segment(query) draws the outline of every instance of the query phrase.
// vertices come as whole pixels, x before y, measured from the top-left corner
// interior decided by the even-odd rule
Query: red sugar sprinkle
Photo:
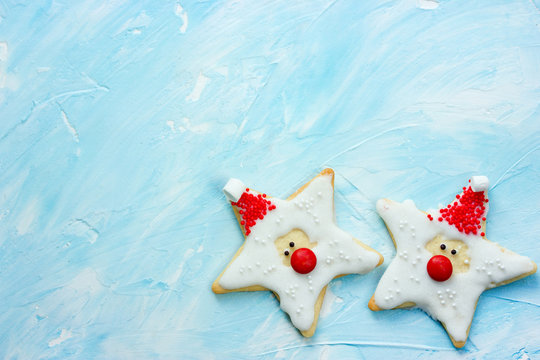
[[[269,201],[265,199],[266,194],[253,194],[249,193],[249,188],[246,188],[246,191],[241,196],[237,202],[231,202],[232,205],[244,210],[239,210],[242,219],[240,223],[244,226],[246,237],[251,232],[250,228],[255,225],[257,220],[262,220],[268,211],[274,210],[277,207]]]
[[[485,236],[485,233],[483,232],[480,233],[481,236]]]
[[[458,200],[449,205],[445,208],[439,210],[441,216],[438,221],[446,220],[451,225],[455,226],[460,232],[477,235],[477,227],[480,223],[481,218],[484,222],[486,217],[483,217],[485,209],[484,203],[488,202],[484,195],[484,191],[474,192],[470,186],[468,188],[464,188],[463,194],[455,196]],[[432,220],[431,216],[427,217]]]

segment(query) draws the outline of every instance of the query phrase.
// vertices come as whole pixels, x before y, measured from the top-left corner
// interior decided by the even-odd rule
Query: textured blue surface
[[[540,69],[540,13],[537,0],[419,1],[182,1],[32,1],[0,0],[0,345],[1,359],[69,358],[322,358],[497,358],[524,359],[540,357],[540,281],[538,275],[484,293],[480,299],[466,348],[456,351],[441,326],[418,309],[371,313],[366,306],[386,265],[395,254],[391,241],[373,206],[377,198],[414,199],[421,209],[433,208],[451,199],[471,175],[484,174],[492,179],[487,237],[540,263]],[[366,276],[350,276],[331,282],[316,335],[306,340],[292,326],[269,292],[214,295],[209,287],[243,241],[221,188],[231,175],[273,196],[286,196],[327,165],[336,170],[336,210],[339,225],[385,255],[385,265]]]

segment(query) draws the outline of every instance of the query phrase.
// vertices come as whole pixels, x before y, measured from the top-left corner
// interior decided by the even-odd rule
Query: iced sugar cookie
[[[509,283],[535,273],[537,268],[536,264],[528,258],[514,253],[486,239],[485,228],[489,202],[487,195],[489,183],[485,176],[475,176],[451,204],[441,209],[425,212],[418,210],[410,199],[400,203],[385,199],[377,201],[377,210],[384,221],[396,247],[396,256],[383,275],[368,306],[374,311],[417,306],[441,322],[456,347],[463,347],[467,339],[478,298],[484,290]]]
[[[230,201],[244,235],[245,241],[229,264],[212,285],[212,290],[216,293],[224,293],[236,291],[248,291],[271,290],[279,300],[281,308],[288,314],[293,324],[304,336],[309,337],[314,334],[320,310],[328,283],[337,276],[353,273],[366,273],[382,263],[383,259],[380,254],[338,227],[335,222],[333,196],[334,172],[330,169],[326,169],[317,176],[299,189],[286,200],[272,198],[248,188],[240,180],[230,179],[223,190]]]

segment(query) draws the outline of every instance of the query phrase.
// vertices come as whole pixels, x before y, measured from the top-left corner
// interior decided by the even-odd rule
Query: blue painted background
[[[492,179],[487,237],[540,263],[540,7],[537,0],[503,0],[299,1],[106,1],[0,0],[0,357],[8,359],[67,358],[198,358],[327,359],[420,358],[424,359],[487,358],[534,359],[540,356],[540,282],[538,274],[504,287],[487,291],[480,299],[466,348],[456,352],[442,327],[418,309],[371,313],[366,305],[384,268],[396,253],[373,204],[378,198],[413,199],[421,209],[434,208],[452,198],[471,175],[484,174]],[[213,295],[210,285],[242,243],[242,236],[220,188],[231,175],[274,196],[285,197],[327,165],[336,170],[336,208],[339,225],[385,255],[385,265],[366,276],[348,276],[331,282],[315,337],[306,340],[292,326],[269,292]]]

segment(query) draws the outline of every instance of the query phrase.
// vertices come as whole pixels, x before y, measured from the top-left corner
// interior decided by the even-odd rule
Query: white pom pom
[[[471,179],[471,187],[474,192],[487,191],[489,187],[489,181],[487,177],[485,176],[473,176]]]
[[[223,189],[223,191],[225,194],[228,200],[236,202],[239,199],[246,188],[242,181],[239,180],[231,177]]]

